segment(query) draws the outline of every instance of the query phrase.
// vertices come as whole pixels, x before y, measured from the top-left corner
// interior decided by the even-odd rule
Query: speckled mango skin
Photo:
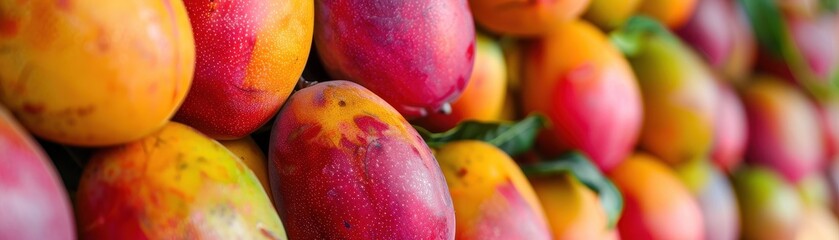
[[[241,138],[253,132],[272,117],[288,97],[299,79],[308,58],[312,40],[314,16],[314,3],[310,0],[220,0],[216,1],[198,0],[184,0],[194,31],[196,50],[196,67],[193,83],[185,100],[174,119],[191,126],[213,138],[227,140]]]
[[[80,0],[51,1],[45,0],[17,1],[3,0],[0,4],[0,45],[4,50],[0,57],[0,101],[12,111],[29,131],[43,138],[66,144],[86,146],[102,146],[124,143],[141,138],[163,126],[174,113],[183,100],[190,85],[194,69],[195,53],[191,27],[183,4],[179,1],[122,0],[118,1]]]
[[[431,151],[416,132],[397,111],[372,92],[354,83],[346,81],[330,81],[304,88],[291,96],[281,111],[272,131],[269,155],[269,176],[276,205],[284,221],[290,239],[453,239],[455,232],[455,217],[450,195],[442,173]]]
[[[514,161],[505,153],[496,147],[484,142],[471,140],[448,143],[435,151],[435,155],[445,176],[454,205],[456,220],[456,239],[551,239],[551,234],[547,225],[547,220],[541,205],[532,187]]]
[[[381,97],[408,119],[412,119],[425,116],[430,112],[438,111],[446,104],[456,99],[466,86],[473,67],[475,51],[475,29],[470,11],[465,0],[315,0],[315,32],[314,37],[317,50],[325,68],[334,79],[345,79],[358,83]]]
[[[742,92],[742,96],[747,118],[748,136],[748,142],[746,148],[746,162],[772,168],[787,180],[794,183],[807,176],[818,171],[825,162],[825,150],[822,127],[819,123],[818,109],[798,88],[777,78],[769,76],[757,76]]]
[[[527,113],[542,113],[551,120],[552,126],[540,136],[540,150],[555,155],[567,150],[579,149],[586,153],[601,170],[608,171],[624,160],[638,140],[643,114],[640,89],[630,66],[617,49],[610,44],[603,33],[587,22],[577,20],[560,25],[550,34],[526,43],[523,61],[523,71],[522,108]]]
[[[287,239],[282,224],[267,195],[252,172],[232,153],[217,142],[184,125],[177,123],[169,123],[160,130],[142,139],[125,145],[109,148],[96,153],[86,167],[80,182],[76,200],[76,209],[79,226],[79,234],[82,239]]]
[[[76,235],[70,201],[59,176],[51,162],[34,141],[10,115],[6,109],[0,106],[0,162],[0,208],[0,239],[13,239],[26,240],[49,239],[66,240],[75,239]]]
[[[697,54],[673,36],[662,34],[651,34],[642,40],[637,54],[628,57],[638,81],[642,93],[644,113],[639,143],[640,148],[673,165],[677,165],[704,157],[711,151],[718,94],[715,75]]]

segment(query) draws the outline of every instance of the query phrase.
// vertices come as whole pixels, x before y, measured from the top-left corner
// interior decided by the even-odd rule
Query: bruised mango
[[[642,106],[639,88],[631,68],[619,51],[608,42],[604,34],[593,26],[583,21],[574,21],[562,25],[546,36],[528,42],[524,53],[522,102],[524,111],[528,113],[538,112],[548,117],[552,124],[551,128],[545,131],[540,138],[540,148],[552,156],[567,150],[578,149],[587,154],[600,169],[607,171],[621,162],[630,152],[637,141],[641,124]]]
[[[314,3],[310,0],[260,0],[226,1],[184,0],[194,30],[195,44],[197,51],[194,80],[186,99],[176,115],[175,120],[187,124],[215,139],[238,139],[250,134],[275,115],[298,81],[308,57],[313,35]]]
[[[476,22],[487,29],[493,32],[507,35],[528,36],[536,36],[548,33],[561,23],[571,21],[575,19],[585,11],[589,4],[590,0],[574,0],[540,1],[500,0],[468,0]]]
[[[704,230],[703,217],[699,206],[687,187],[679,180],[674,172],[654,157],[644,154],[634,154],[608,174],[618,187],[623,195],[625,203],[624,211],[618,223],[621,239],[704,239]]]
[[[256,177],[241,160],[217,142],[184,125],[170,122],[157,132],[131,143],[106,149],[96,153],[86,167],[81,179],[76,199],[76,208],[81,239],[286,239],[280,219]]]
[[[175,112],[189,89],[194,69],[195,51],[191,28],[183,3],[179,1],[157,1],[135,0],[111,1],[87,0],[61,1],[33,0],[16,2],[4,1],[0,6],[0,19],[3,23],[0,32],[0,43],[5,51],[0,57],[0,101],[12,111],[26,128],[36,135],[60,143],[87,146],[101,146],[119,144],[138,139],[163,126]]]
[[[550,176],[536,176],[529,179],[544,209],[554,239],[616,239],[616,229],[608,228],[608,216],[599,199],[597,193],[585,186],[569,172]]]
[[[235,155],[239,157],[242,161],[255,175],[261,184],[266,193],[270,193],[267,170],[267,161],[265,155],[256,143],[251,137],[246,137],[237,140],[221,141],[219,142]],[[273,196],[269,194],[269,199]]]
[[[499,120],[505,103],[507,84],[507,75],[504,56],[498,43],[487,36],[480,34],[476,38],[476,49],[475,64],[470,79],[465,89],[459,98],[453,102],[450,113],[431,112],[428,117],[420,119],[417,124],[433,132],[442,132],[455,127],[458,123],[466,120],[489,121]]]
[[[623,48],[636,75],[642,92],[644,109],[643,123],[639,143],[640,148],[672,165],[677,165],[688,161],[704,158],[711,149],[718,94],[714,75],[704,61],[694,52],[661,26],[647,18],[634,18],[613,38],[617,43],[630,42]]]
[[[475,28],[466,0],[406,0],[402,1],[362,0],[315,0],[315,31],[314,38],[317,50],[325,68],[334,79],[345,79],[358,83],[381,97],[408,119],[423,117],[434,111],[448,112],[452,101],[458,97],[466,86],[472,70],[475,54]]]
[[[448,184],[454,206],[456,219],[456,239],[551,239],[544,213],[532,187],[514,161],[505,153],[496,147],[480,141],[460,141],[449,143],[436,150],[435,154]]]
[[[824,161],[824,148],[821,129],[819,123],[817,110],[802,92],[792,85],[770,76],[757,76],[742,92],[743,102],[746,110],[748,122],[748,142],[746,152],[746,161],[751,163],[769,167],[781,174],[789,181],[795,182],[817,171]]]
[[[36,240],[41,239],[75,239],[76,235],[74,222],[69,199],[59,176],[50,161],[34,141],[10,115],[4,107],[0,106],[0,151],[3,155],[0,159],[0,201],[0,239]]]
[[[269,153],[269,177],[276,205],[286,225],[289,237],[293,239],[316,239],[329,238],[352,239],[452,239],[455,233],[455,218],[451,198],[442,173],[430,150],[417,133],[397,111],[372,92],[354,83],[346,81],[330,81],[304,88],[291,96],[281,111],[273,127]]]

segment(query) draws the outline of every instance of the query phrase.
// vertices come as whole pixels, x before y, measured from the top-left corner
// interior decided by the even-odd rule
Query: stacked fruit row
[[[489,0],[193,0],[171,1],[24,0],[0,4],[0,239],[646,239],[839,239],[839,82],[839,0],[597,0],[529,1]]]

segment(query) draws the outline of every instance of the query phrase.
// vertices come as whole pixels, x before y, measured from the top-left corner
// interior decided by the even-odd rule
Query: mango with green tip
[[[677,165],[689,161],[703,158],[711,149],[718,94],[715,76],[703,60],[691,49],[657,23],[647,18],[633,18],[615,36],[619,39],[626,37],[631,42],[624,50],[638,80],[641,89],[644,113],[639,143],[639,147],[672,165]]]
[[[505,153],[496,147],[481,141],[468,140],[447,143],[435,151],[435,155],[446,178],[454,205],[456,220],[456,239],[551,239],[546,220],[542,207],[537,199],[532,187],[514,161]]]
[[[83,146],[106,146],[124,143],[138,139],[155,131],[167,123],[184,99],[191,83],[195,61],[195,49],[191,26],[183,3],[179,1],[124,0],[120,1],[78,0],[68,1],[33,0],[29,1],[4,1],[0,6],[0,17],[3,23],[0,32],[0,44],[5,50],[0,59],[0,102],[9,108],[27,129],[37,136],[60,143]]]
[[[79,236],[85,239],[287,239],[283,226],[266,193],[255,176],[241,160],[222,145],[189,127],[178,123],[170,123],[154,133],[134,142],[105,149],[96,153],[87,165],[80,181],[75,204],[79,228]]]
[[[742,98],[747,113],[748,129],[748,141],[746,151],[746,161],[750,163],[765,166],[771,168],[793,183],[814,173],[824,164],[824,143],[822,137],[822,130],[819,122],[817,109],[804,93],[790,84],[771,76],[757,76],[742,92]]]
[[[801,223],[804,218],[804,209],[800,199],[794,188],[789,184],[778,174],[769,169],[760,167],[743,167],[735,173],[732,180],[740,209],[742,228],[741,239],[793,239],[801,229]]]
[[[319,239],[328,238],[351,239],[452,239],[455,235],[455,219],[451,196],[440,168],[431,151],[411,125],[392,107],[372,92],[357,84],[346,81],[329,81],[307,87],[293,94],[280,112],[272,130],[269,152],[269,177],[275,203],[284,221],[289,237],[293,239]]]

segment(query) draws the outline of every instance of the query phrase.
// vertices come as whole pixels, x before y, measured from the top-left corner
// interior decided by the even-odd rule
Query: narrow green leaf
[[[529,177],[548,176],[558,174],[564,174],[568,173],[572,174],[581,182],[594,191],[598,193],[601,204],[606,211],[610,228],[614,227],[619,219],[623,210],[623,198],[617,187],[605,176],[583,155],[576,152],[572,152],[553,159],[536,164],[522,167],[523,172]]]
[[[435,148],[452,141],[465,140],[477,140],[484,141],[501,149],[511,156],[519,155],[532,149],[536,137],[541,129],[545,127],[547,121],[544,117],[537,115],[532,115],[518,122],[487,122],[471,121],[463,122],[453,129],[442,133],[433,133],[418,126],[414,126],[420,135],[430,147]]]
[[[740,3],[744,10],[750,22],[756,38],[763,49],[770,52],[779,58],[784,58],[783,49],[788,37],[786,24],[783,20],[783,16],[775,0],[740,0]]]

